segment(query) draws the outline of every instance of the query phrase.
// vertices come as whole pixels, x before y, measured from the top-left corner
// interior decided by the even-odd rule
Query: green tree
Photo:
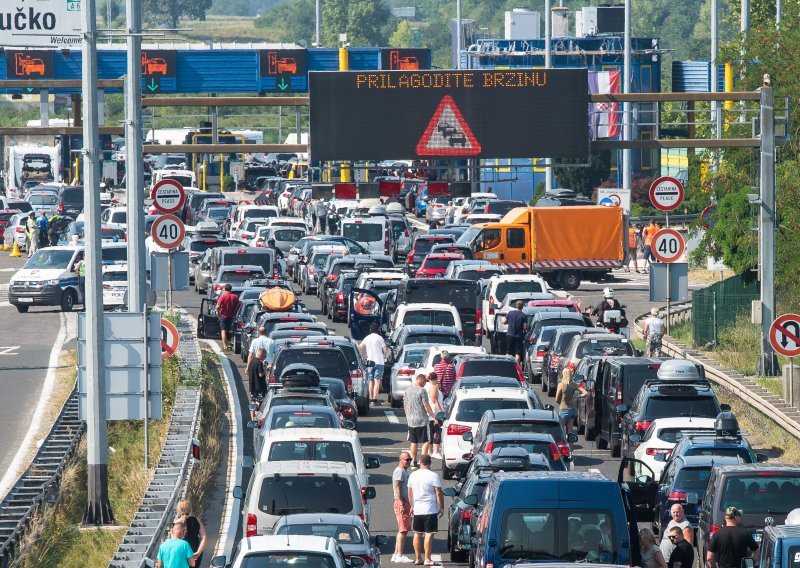
[[[554,168],[554,175],[560,187],[571,189],[584,196],[590,196],[595,188],[599,187],[601,183],[607,179],[610,173],[611,152],[606,150],[591,154],[590,162],[588,167],[570,167]],[[576,159],[574,160],[562,160],[561,163],[582,164],[584,160]]]
[[[389,46],[402,48],[407,47],[411,47],[412,33],[412,26],[408,21],[403,20],[398,23],[396,30],[389,39]]]
[[[205,20],[206,13],[212,5],[212,0],[144,0],[143,4],[143,8],[146,19],[151,25],[163,27],[165,25],[171,28],[177,28],[181,20]]]
[[[389,34],[396,29],[395,20],[387,4],[382,0],[325,0],[323,3],[322,34],[325,45],[337,46],[339,34],[346,33],[350,44],[354,46],[383,46],[387,45]]]
[[[254,26],[262,28],[271,28],[275,33],[277,40],[287,42],[295,42],[299,40],[305,40],[310,45],[315,32],[315,9],[314,0],[284,0],[265,14],[255,19]]]

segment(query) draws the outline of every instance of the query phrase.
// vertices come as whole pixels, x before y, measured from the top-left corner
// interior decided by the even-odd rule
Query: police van
[[[9,303],[15,306],[20,313],[26,313],[31,306],[60,306],[63,311],[71,311],[75,305],[85,303],[78,272],[80,262],[84,257],[84,245],[73,245],[41,248],[29,258],[25,265],[12,276],[9,283]],[[103,265],[127,264],[127,245],[124,243],[104,245],[102,251]]]

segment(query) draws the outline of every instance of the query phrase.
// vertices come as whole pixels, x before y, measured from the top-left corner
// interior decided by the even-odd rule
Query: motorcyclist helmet
[[[614,297],[614,292],[612,288],[608,287],[607,287],[603,289],[603,295],[605,299],[613,299]]]

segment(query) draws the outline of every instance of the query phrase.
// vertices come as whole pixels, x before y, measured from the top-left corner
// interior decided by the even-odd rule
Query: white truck
[[[7,197],[23,197],[26,190],[26,183],[30,182],[37,183],[45,183],[57,181],[61,176],[61,144],[57,142],[56,146],[34,145],[7,146],[4,164],[4,172],[6,192]]]

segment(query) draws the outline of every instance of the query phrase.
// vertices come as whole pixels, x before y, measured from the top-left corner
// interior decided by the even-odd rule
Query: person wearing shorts
[[[409,475],[408,484],[408,492],[412,510],[412,528],[414,535],[415,565],[435,566],[431,556],[434,537],[438,529],[438,518],[443,515],[443,492],[440,478],[435,472],[431,471],[431,457],[425,454],[420,457],[420,468]]]
[[[396,518],[398,529],[394,554],[392,555],[391,562],[396,563],[411,563],[411,559],[406,556],[403,551],[407,534],[411,529],[412,520],[411,507],[408,495],[408,481],[409,475],[408,470],[412,461],[411,454],[407,451],[402,451],[399,457],[399,462],[392,475],[393,497],[394,495],[393,507]]]
[[[428,400],[428,394],[425,388],[426,380],[426,375],[421,373],[416,376],[414,384],[406,389],[404,396],[404,408],[407,422],[409,449],[412,458],[416,463],[418,445],[422,444],[422,454],[427,454],[429,443],[429,420],[433,418],[434,414]]]
[[[385,356],[388,351],[387,347],[382,336],[378,333],[379,327],[377,323],[373,322],[370,327],[370,334],[363,339],[359,346],[362,352],[365,356],[368,362],[372,362],[373,366],[367,368],[369,397],[372,404],[379,404],[378,398],[385,365]]]
[[[222,343],[224,351],[232,349],[228,342],[231,336],[233,322],[239,303],[237,294],[232,293],[232,284],[226,284],[223,292],[217,301],[216,308],[220,326]]]

